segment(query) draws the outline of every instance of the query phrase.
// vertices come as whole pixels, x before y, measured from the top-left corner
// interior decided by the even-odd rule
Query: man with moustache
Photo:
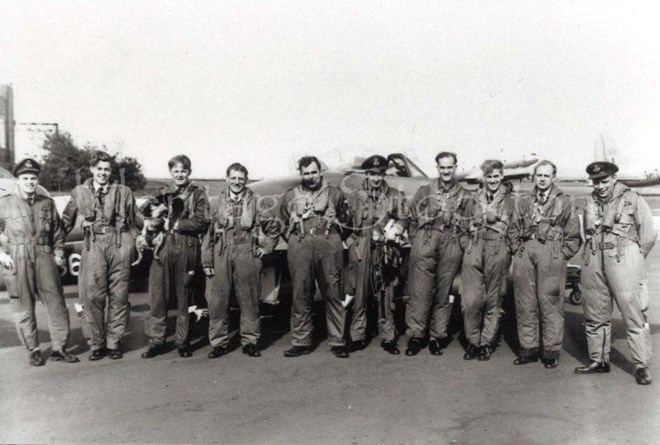
[[[617,303],[626,327],[627,338],[635,367],[634,376],[637,384],[644,385],[651,384],[652,380],[649,368],[651,353],[651,337],[646,312],[649,304],[647,282],[644,269],[644,260],[654,246],[657,235],[653,225],[652,213],[646,201],[635,192],[617,181],[618,166],[611,162],[592,162],[586,169],[593,187],[593,192],[588,198],[584,213],[584,229],[587,241],[584,249],[581,279],[586,332],[590,364],[575,368],[575,374],[609,373],[610,369],[609,358],[611,343],[611,318],[613,302]]]
[[[513,364],[523,365],[538,361],[540,355],[545,368],[552,369],[558,366],[560,351],[563,343],[564,317],[563,311],[567,261],[577,253],[581,244],[579,221],[572,205],[572,199],[555,185],[557,169],[553,163],[543,159],[534,168],[534,187],[529,195],[522,197],[516,205],[511,227],[513,258],[513,279],[520,352]]]
[[[460,268],[468,235],[467,208],[472,195],[456,182],[457,156],[450,152],[441,152],[435,158],[439,177],[428,185],[421,186],[409,204],[410,224],[409,231],[412,241],[408,281],[411,295],[407,305],[406,316],[408,343],[405,353],[409,356],[417,355],[423,346],[428,327],[430,336],[429,349],[432,355],[441,355],[446,344],[448,335],[447,331],[451,310],[450,293],[453,281]]]
[[[71,355],[65,349],[70,334],[69,315],[65,302],[58,267],[64,266],[64,234],[54,201],[50,198],[37,193],[38,178],[41,168],[37,162],[27,157],[17,164],[13,172],[18,181],[16,191],[0,199],[0,236],[2,243],[0,250],[0,265],[2,265],[14,319],[20,340],[30,352],[29,359],[30,366],[41,366],[46,363],[39,346],[39,342],[35,311],[35,306],[37,295],[46,307],[52,344],[51,360],[72,363],[80,362],[78,358]]]
[[[205,191],[190,180],[191,171],[191,160],[185,155],[176,155],[167,162],[172,179],[172,184],[162,189],[155,197],[155,204],[164,204],[168,209],[165,227],[166,235],[158,257],[151,263],[149,275],[149,290],[150,304],[149,313],[145,320],[145,330],[149,340],[149,348],[141,356],[146,359],[152,358],[163,352],[166,339],[166,322],[169,302],[176,301],[177,309],[175,336],[175,345],[181,357],[188,358],[193,355],[188,341],[189,331],[189,309],[195,292],[201,285],[198,279],[201,275],[201,238],[207,231],[209,224],[209,205]]]
[[[123,354],[120,348],[120,341],[125,332],[128,322],[130,309],[128,300],[131,257],[133,253],[135,238],[138,234],[143,220],[136,214],[134,197],[131,188],[111,180],[114,159],[103,151],[95,151],[90,158],[91,177],[82,184],[75,187],[71,192],[71,197],[62,215],[63,228],[67,234],[73,229],[77,219],[81,220],[81,225],[84,236],[79,283],[80,299],[83,303],[85,317],[89,327],[91,336],[89,340],[91,351],[88,359],[93,361],[102,359],[106,354],[112,359],[121,359]]]
[[[284,193],[279,205],[279,220],[280,232],[288,242],[288,264],[291,277],[293,298],[291,314],[292,347],[284,352],[285,357],[298,357],[311,351],[313,325],[311,309],[317,282],[325,305],[328,339],[332,353],[338,358],[345,358],[349,355],[343,338],[345,314],[342,305],[342,289],[343,255],[342,239],[347,237],[351,221],[351,210],[346,198],[339,189],[328,184],[322,175],[320,162],[315,156],[304,156],[298,162],[298,169],[302,180],[300,184]]]
[[[396,341],[394,321],[394,288],[397,283],[398,267],[401,258],[398,246],[404,231],[405,199],[403,192],[392,189],[384,179],[388,161],[384,156],[374,155],[365,160],[361,166],[367,175],[360,188],[349,197],[353,217],[353,233],[349,239],[349,275],[346,285],[349,295],[354,296],[350,332],[353,350],[365,349],[368,319],[368,309],[373,302],[377,305],[378,324],[382,348],[390,354],[396,355],[400,353]]]
[[[257,345],[260,336],[259,309],[261,258],[273,250],[276,240],[259,236],[260,225],[263,221],[259,212],[258,198],[246,185],[248,178],[248,170],[241,163],[234,163],[227,168],[226,175],[227,188],[210,201],[210,219],[211,223],[203,241],[202,252],[202,267],[207,278],[206,297],[208,302],[209,324],[209,341],[212,347],[209,358],[217,358],[226,354],[229,341],[229,328],[228,311],[230,295],[233,289],[241,312],[240,321],[240,333],[243,353],[251,357],[257,357],[261,355]]]
[[[502,300],[506,291],[506,283],[511,257],[508,230],[514,208],[514,204],[510,184],[503,184],[503,163],[498,160],[487,160],[482,163],[483,187],[474,194],[470,207],[470,238],[464,255],[462,267],[462,303],[465,335],[469,345],[463,359],[470,360],[477,358],[482,361],[489,360],[494,348],[494,343],[498,330],[501,313]]]

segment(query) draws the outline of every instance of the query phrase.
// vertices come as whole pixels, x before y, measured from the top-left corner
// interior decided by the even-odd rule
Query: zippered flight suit
[[[78,278],[80,300],[83,302],[85,316],[91,335],[89,342],[92,350],[100,350],[104,348],[117,349],[128,324],[129,312],[128,296],[129,291],[130,266],[134,250],[134,241],[142,225],[142,219],[136,215],[135,200],[131,188],[117,183],[110,183],[96,191],[91,178],[72,189],[70,199],[62,215],[63,227],[66,233],[70,232],[79,219],[84,235],[84,244],[82,253],[80,274]]]
[[[635,367],[648,367],[651,356],[651,337],[646,313],[649,304],[647,284],[643,261],[654,246],[657,234],[654,228],[652,212],[644,199],[624,185],[616,183],[611,201],[602,202],[594,193],[588,198],[584,213],[585,232],[587,239],[584,250],[580,285],[583,293],[583,303],[587,341],[590,360],[608,364],[611,344],[611,316],[614,302],[616,302],[626,326],[627,338]]]
[[[514,253],[513,260],[513,276],[517,323],[521,357],[537,357],[542,346],[542,358],[546,360],[557,359],[563,343],[564,321],[564,301],[567,261],[577,253],[581,244],[579,221],[573,208],[571,198],[554,185],[547,192],[547,196],[542,197],[535,187],[529,195],[521,197],[518,201],[511,226]],[[541,341],[538,335],[542,328]]]

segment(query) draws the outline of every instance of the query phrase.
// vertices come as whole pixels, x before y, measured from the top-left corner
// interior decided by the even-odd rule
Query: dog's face
[[[153,207],[152,212],[152,217],[155,218],[159,218],[163,215],[167,213],[168,209],[166,205],[163,203]]]
[[[164,227],[164,219],[160,218],[151,218],[153,219],[149,219],[146,223],[146,228],[148,232],[153,232],[162,231]]]

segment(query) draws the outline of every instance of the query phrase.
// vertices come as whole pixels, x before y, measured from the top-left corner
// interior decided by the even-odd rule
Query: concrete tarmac
[[[615,310],[611,374],[577,377],[572,369],[588,360],[581,307],[566,303],[565,343],[559,367],[548,371],[539,363],[514,367],[515,324],[507,317],[504,337],[490,362],[465,361],[457,333],[443,356],[437,357],[424,350],[417,357],[392,356],[382,351],[376,338],[367,348],[344,360],[335,358],[322,338],[313,354],[297,358],[284,358],[282,352],[291,345],[287,327],[276,318],[264,318],[265,344],[262,358],[248,358],[238,347],[223,358],[208,360],[209,344],[200,343],[192,358],[180,358],[175,349],[150,361],[139,357],[147,343],[142,329],[147,307],[146,293],[133,294],[130,327],[123,346],[127,352],[122,360],[89,362],[78,320],[73,311],[76,287],[67,286],[67,304],[71,311],[73,352],[82,359],[77,365],[51,362],[40,368],[29,367],[27,351],[19,344],[13,325],[6,294],[0,294],[0,443],[243,443],[308,444],[472,444],[657,443],[660,429],[660,352],[653,359],[656,382],[646,387],[636,385],[622,321]],[[654,350],[660,351],[660,248],[654,250],[647,261],[651,305],[650,318]],[[43,350],[50,347],[44,308],[39,302],[37,313]],[[403,352],[407,338],[398,340]]]

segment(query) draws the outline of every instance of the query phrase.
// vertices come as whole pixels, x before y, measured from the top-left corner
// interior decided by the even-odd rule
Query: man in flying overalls
[[[65,349],[70,334],[69,315],[65,302],[58,267],[64,266],[64,234],[61,227],[61,222],[53,200],[37,192],[40,165],[30,158],[18,162],[13,173],[18,179],[16,191],[0,198],[0,262],[2,266],[13,315],[20,340],[30,352],[29,363],[33,366],[41,366],[45,364],[45,360],[39,347],[39,343],[35,312],[35,304],[37,295],[46,308],[52,345],[51,360],[73,363],[78,362],[78,358],[71,355]]]
[[[317,283],[321,292],[325,306],[328,338],[332,353],[338,358],[347,358],[348,354],[343,336],[344,332],[345,311],[342,305],[343,252],[342,239],[348,235],[351,222],[351,214],[350,207],[344,194],[337,188],[328,184],[322,175],[320,162],[315,156],[305,156],[299,160],[298,167],[302,180],[300,184],[284,193],[279,205],[279,220],[280,232],[288,242],[288,264],[291,277],[293,298],[291,314],[292,347],[284,352],[285,357],[296,357],[311,352],[313,323],[312,316],[312,305]]]
[[[565,194],[555,184],[557,168],[551,161],[543,160],[536,165],[534,172],[534,187],[529,195],[521,197],[518,201],[510,227],[513,253],[513,279],[518,333],[520,344],[519,355],[513,364],[522,365],[538,361],[540,354],[545,368],[551,369],[558,366],[564,331],[564,301],[567,261],[577,253],[581,244],[579,222],[572,205],[571,197]]]
[[[450,291],[454,280],[459,271],[463,257],[463,248],[466,244],[468,236],[467,209],[471,196],[456,180],[457,158],[454,153],[442,152],[435,157],[439,178],[419,188],[409,205],[410,225],[409,231],[412,242],[408,283],[410,287],[410,298],[407,304],[406,316],[407,332],[409,338],[406,355],[410,356],[417,355],[423,346],[427,328],[430,332],[429,351],[434,355],[441,355],[446,344],[448,335],[447,331],[451,312]]]
[[[575,368],[576,374],[606,373],[610,371],[609,358],[611,343],[611,318],[613,302],[617,304],[626,327],[628,342],[635,367],[634,376],[637,384],[647,385],[652,382],[649,368],[651,353],[651,335],[646,313],[649,304],[647,283],[644,267],[644,260],[654,246],[657,235],[653,225],[652,212],[644,199],[625,185],[617,182],[616,174],[618,167],[612,162],[593,162],[586,169],[592,184],[594,191],[588,198],[584,212],[584,230],[587,241],[584,250],[580,285],[584,296],[583,303],[586,332],[590,364]]]
[[[397,345],[394,321],[394,289],[397,284],[401,260],[399,245],[404,231],[405,194],[390,187],[384,179],[388,161],[384,156],[375,155],[366,159],[361,166],[367,175],[361,187],[352,193],[349,199],[353,216],[353,233],[349,239],[349,271],[346,286],[348,295],[354,296],[350,332],[353,350],[363,349],[366,345],[366,339],[369,308],[373,302],[377,306],[378,324],[382,348],[389,353],[395,355],[400,353]]]
[[[257,357],[261,355],[257,345],[260,336],[259,307],[261,260],[262,256],[272,252],[276,240],[259,236],[261,220],[259,198],[246,185],[248,178],[248,171],[241,163],[234,163],[226,169],[227,188],[210,200],[210,226],[204,238],[202,249],[202,265],[206,278],[206,298],[208,303],[209,323],[209,341],[212,347],[209,358],[217,358],[226,354],[229,341],[229,327],[228,312],[230,296],[233,289],[240,308],[240,333],[243,353],[251,357]]]
[[[92,177],[71,191],[71,197],[62,215],[63,227],[66,233],[70,233],[79,218],[84,236],[80,273],[78,282],[80,299],[83,303],[85,317],[89,327],[91,336],[89,340],[91,351],[88,360],[101,360],[106,354],[112,359],[121,359],[123,354],[120,348],[120,341],[125,332],[128,322],[130,309],[128,299],[131,258],[134,250],[134,241],[142,224],[142,219],[136,215],[135,201],[131,188],[111,180],[114,159],[105,152],[97,151],[91,155],[90,166]]]
[[[462,304],[465,335],[469,345],[463,359],[470,360],[477,358],[482,361],[489,360],[495,346],[494,342],[498,331],[502,305],[511,258],[508,230],[514,208],[514,204],[510,184],[503,184],[503,163],[498,160],[485,160],[481,166],[483,177],[483,187],[473,195],[470,213],[470,239],[464,255],[462,267]]]
[[[145,330],[149,340],[149,348],[141,356],[146,359],[152,358],[164,351],[166,332],[168,306],[169,302],[177,301],[177,311],[175,337],[175,345],[181,357],[188,358],[193,355],[188,341],[189,331],[189,307],[193,300],[194,294],[201,286],[201,241],[209,226],[209,207],[206,192],[190,180],[191,162],[186,155],[176,155],[167,162],[173,180],[171,185],[160,191],[155,198],[156,203],[167,206],[167,216],[165,224],[166,236],[157,258],[151,263],[149,275],[149,288],[150,306],[149,313],[145,320]]]

